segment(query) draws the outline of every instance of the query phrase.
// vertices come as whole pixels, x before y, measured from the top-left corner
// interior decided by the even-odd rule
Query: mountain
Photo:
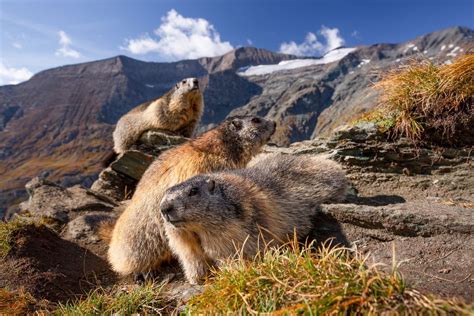
[[[204,91],[205,109],[200,131],[210,128],[230,114],[258,114],[274,119],[280,124],[274,142],[285,144],[326,133],[355,115],[375,105],[376,95],[371,86],[387,69],[407,62],[414,58],[427,58],[439,62],[446,62],[473,46],[474,31],[466,28],[456,27],[425,35],[403,44],[380,44],[352,49],[340,48],[321,58],[302,58],[249,47],[239,48],[219,57],[186,60],[170,63],[145,62],[122,56],[92,62],[60,67],[40,72],[24,83],[0,87],[0,210],[25,197],[24,185],[31,177],[42,174],[67,186],[78,183],[90,185],[100,168],[99,163],[112,146],[112,130],[119,117],[138,104],[161,95],[180,79],[187,77],[199,77]]]

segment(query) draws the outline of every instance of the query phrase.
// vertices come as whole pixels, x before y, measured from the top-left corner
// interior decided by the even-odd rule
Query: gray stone
[[[80,186],[76,186],[69,188],[64,188],[48,180],[40,178],[34,178],[25,186],[29,195],[29,200],[20,204],[20,211],[29,213],[35,217],[44,217],[53,219],[63,223],[68,222],[72,217],[77,216],[74,213],[85,211],[109,211],[117,205],[113,200],[101,194]]]
[[[117,172],[127,176],[138,181],[141,177],[147,168],[154,160],[154,156],[146,154],[142,152],[135,150],[131,150],[125,152],[118,157],[110,166],[113,170]]]
[[[112,169],[113,168],[108,167],[102,171],[99,175],[98,179],[92,184],[91,189],[95,191],[110,197],[117,201],[121,201],[131,197],[135,189],[136,185],[138,181],[123,174],[119,173]]]
[[[90,244],[99,242],[101,240],[97,233],[98,228],[100,223],[110,220],[113,220],[117,217],[113,214],[106,213],[100,212],[91,212],[86,214],[78,216],[67,224],[63,237],[68,240]]]

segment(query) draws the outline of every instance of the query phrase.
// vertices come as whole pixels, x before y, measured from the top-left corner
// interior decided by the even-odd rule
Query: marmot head
[[[180,82],[176,83],[174,90],[175,90],[174,93],[185,94],[192,92],[195,92],[200,93],[200,92],[199,82],[197,78],[190,77],[192,78],[186,78],[181,80]]]
[[[173,89],[168,94],[171,98],[169,107],[173,111],[179,111],[183,110],[183,105],[186,105],[186,109],[191,108],[197,112],[202,112],[203,103],[202,101],[203,97],[200,89],[199,82],[197,78],[186,78],[177,83]]]
[[[239,199],[238,184],[233,185],[214,175],[199,175],[168,189],[165,193],[161,201],[160,207],[161,215],[165,223],[179,229],[194,230],[198,231],[207,228],[212,228],[221,227],[224,223],[244,217],[242,208],[238,202]]]
[[[226,119],[220,126],[222,130],[222,139],[225,144],[229,146],[234,147],[231,151],[236,153],[240,152],[245,155],[255,155],[261,148],[264,145],[268,142],[275,131],[276,125],[274,121],[257,116],[237,116]]]

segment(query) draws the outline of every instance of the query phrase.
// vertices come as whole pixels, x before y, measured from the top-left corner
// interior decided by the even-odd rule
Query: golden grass
[[[395,268],[392,274],[380,272],[376,266],[368,266],[364,257],[347,249],[338,247],[332,248],[325,245],[316,252],[309,247],[271,249],[253,262],[237,259],[229,262],[222,267],[208,280],[205,291],[200,295],[196,296],[188,303],[187,312],[192,315],[197,314],[209,315],[220,314],[254,314],[269,313],[276,315],[364,314],[374,315],[383,314],[451,314],[467,315],[473,312],[472,307],[460,302],[429,297],[407,287]]]
[[[384,128],[394,137],[402,136],[410,138],[416,143],[426,141],[446,143],[455,143],[460,141],[459,136],[466,132],[471,133],[471,125],[474,121],[474,54],[467,54],[456,59],[453,63],[439,66],[429,61],[414,62],[388,73],[382,80],[375,84],[375,88],[381,91],[380,103],[378,108],[359,119],[363,121],[386,122]]]

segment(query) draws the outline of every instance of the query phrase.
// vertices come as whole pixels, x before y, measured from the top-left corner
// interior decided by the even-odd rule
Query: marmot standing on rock
[[[245,167],[252,157],[258,153],[263,145],[268,141],[275,130],[276,123],[259,117],[235,117],[226,120],[218,126],[197,138],[163,153],[147,169],[139,183],[130,203],[119,218],[113,230],[110,246],[108,252],[108,258],[113,270],[123,275],[134,273],[146,273],[154,270],[164,261],[170,259],[171,255],[162,226],[162,220],[159,207],[161,199],[166,189],[198,174]]]
[[[196,176],[167,190],[162,200],[160,207],[170,248],[178,257],[184,269],[186,277],[190,283],[197,283],[206,275],[208,266],[233,255],[238,251],[248,258],[252,257],[270,241],[278,245],[289,241],[295,232],[299,240],[307,236],[311,229],[318,205],[324,202],[342,200],[345,196],[348,184],[343,170],[337,163],[324,158],[306,155],[296,156],[273,154],[257,161],[253,166],[246,169],[227,171],[220,173]]]
[[[145,103],[136,107],[120,118],[113,133],[114,146],[114,150],[116,154],[122,153],[131,147],[140,137],[143,132],[152,129],[156,129],[187,137],[191,137],[200,119],[203,109],[203,98],[197,78],[187,78],[176,84],[173,88],[160,98]]]

